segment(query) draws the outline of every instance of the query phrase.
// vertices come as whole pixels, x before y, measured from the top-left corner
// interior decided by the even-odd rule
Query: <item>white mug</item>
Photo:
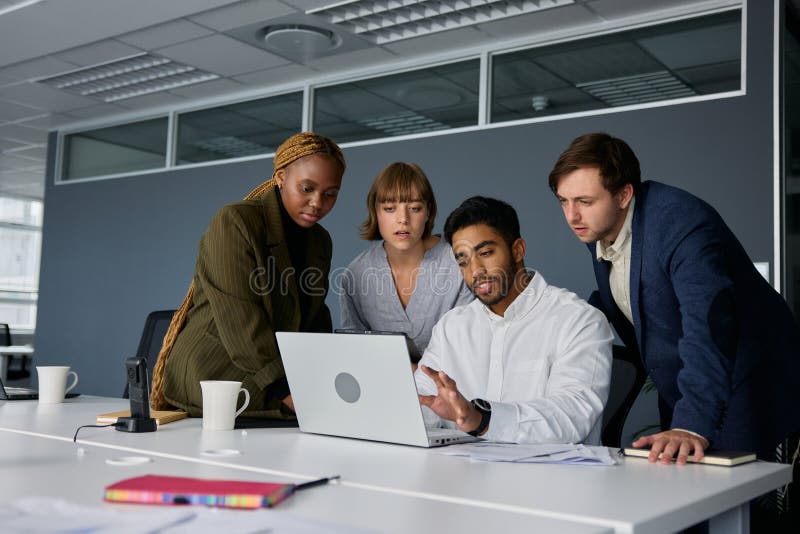
[[[250,398],[249,392],[241,387],[242,383],[237,381],[206,380],[200,382],[203,401],[203,430],[233,430],[235,418],[243,412],[249,404]],[[236,406],[240,392],[244,392],[245,396],[243,405],[237,411]]]
[[[36,366],[38,377],[39,403],[50,404],[62,403],[65,398],[65,394],[74,388],[78,382],[78,376],[76,372],[70,370],[70,366]],[[67,377],[72,374],[75,378],[71,385],[67,388]]]

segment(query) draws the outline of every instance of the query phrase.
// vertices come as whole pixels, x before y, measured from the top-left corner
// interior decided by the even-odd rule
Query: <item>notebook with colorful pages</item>
[[[165,424],[186,418],[188,416],[187,412],[174,410],[151,410],[150,415],[152,418],[156,420],[157,425],[161,425]],[[120,411],[103,414],[96,415],[96,422],[100,424],[112,424],[117,422],[118,418],[131,416],[130,410],[124,410]]]
[[[695,460],[694,456],[689,456],[687,461],[689,462],[730,467],[750,462],[755,461],[756,457],[755,453],[742,451],[720,450],[712,450],[705,453],[703,457],[700,461]],[[623,452],[625,456],[647,458],[650,453],[650,449],[625,448]]]
[[[120,481],[105,488],[104,500],[108,502],[168,505],[201,505],[228,508],[251,509],[273,507],[293,494],[297,488],[296,484],[254,482],[229,480],[218,480],[152,475],[146,475]]]

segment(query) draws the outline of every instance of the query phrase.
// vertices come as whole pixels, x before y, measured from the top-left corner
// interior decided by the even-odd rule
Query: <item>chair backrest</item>
[[[150,313],[147,317],[139,345],[137,349],[136,356],[141,356],[147,358],[148,376],[150,381],[152,381],[152,374],[163,340],[175,311],[176,310],[158,310]],[[123,394],[123,398],[129,398],[127,382]]]
[[[622,346],[613,345],[613,354],[612,372],[609,396],[603,415],[602,438],[603,445],[610,447],[620,447],[623,429],[627,416],[636,400],[640,391],[646,380],[646,374],[639,355]]]
[[[0,323],[0,345],[9,346],[13,345],[10,330],[9,325],[5,323]]]

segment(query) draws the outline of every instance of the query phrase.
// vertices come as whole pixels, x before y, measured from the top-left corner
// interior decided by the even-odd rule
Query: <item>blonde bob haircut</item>
[[[379,204],[386,202],[413,202],[418,201],[426,204],[428,211],[428,216],[422,238],[425,239],[431,235],[437,211],[437,205],[431,185],[424,171],[416,163],[395,162],[384,168],[375,179],[369,191],[367,198],[368,217],[360,226],[360,237],[365,240],[375,241],[382,239],[379,229],[377,214]]]

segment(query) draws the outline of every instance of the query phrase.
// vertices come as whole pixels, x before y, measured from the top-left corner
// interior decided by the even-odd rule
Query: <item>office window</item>
[[[168,119],[164,117],[66,135],[64,139],[63,152],[62,180],[67,180],[145,170],[165,167],[167,143]]]
[[[498,122],[681,98],[737,90],[741,89],[741,11],[730,12],[549,46],[493,55],[492,60],[491,122]]]
[[[275,151],[282,141],[301,130],[303,98],[302,91],[283,95],[180,114],[178,118],[176,161],[177,165],[270,153]]]
[[[15,329],[33,329],[35,326],[41,247],[42,202],[31,200],[0,197],[0,323],[6,323]]]
[[[475,59],[386,76],[319,88],[314,91],[314,130],[331,137],[338,142],[345,142],[420,133],[473,125],[478,124],[479,60]]]

